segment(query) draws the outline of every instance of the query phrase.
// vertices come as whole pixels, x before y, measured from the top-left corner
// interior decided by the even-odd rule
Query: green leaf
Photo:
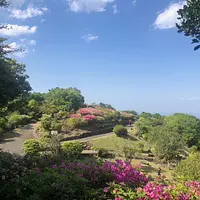
[[[195,47],[194,50],[195,51],[199,49],[200,47],[200,45],[199,45]]]
[[[197,43],[199,43],[199,40],[197,39],[193,39],[192,42],[192,44]]]

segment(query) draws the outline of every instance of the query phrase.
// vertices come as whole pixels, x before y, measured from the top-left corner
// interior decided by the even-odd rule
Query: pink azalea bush
[[[116,160],[116,162],[105,162],[105,163],[101,165],[94,163],[88,163],[86,164],[81,162],[77,162],[71,163],[67,165],[66,163],[62,162],[62,163],[58,168],[56,164],[52,166],[53,169],[60,168],[72,171],[74,173],[76,173],[85,178],[91,183],[96,184],[110,182],[114,181],[117,183],[132,184],[135,186],[141,186],[145,185],[148,181],[148,180],[144,174],[136,170],[131,164],[127,162],[123,162],[122,160]]]
[[[81,108],[78,112],[82,115],[87,115],[90,114],[88,115],[102,116],[104,115],[104,112],[100,110],[90,107],[88,108]]]
[[[82,118],[87,120],[88,121],[92,121],[96,119],[96,116],[88,114],[84,116],[82,116]]]
[[[143,188],[138,188],[137,193],[138,191],[138,196],[140,196],[139,200],[172,200],[176,199],[177,200],[195,200],[200,199],[200,182],[190,181],[192,182],[181,182],[169,181],[165,183],[160,183],[156,181],[154,182],[150,182]]]

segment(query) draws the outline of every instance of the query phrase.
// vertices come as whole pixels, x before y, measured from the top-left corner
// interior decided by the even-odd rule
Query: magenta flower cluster
[[[136,170],[129,162],[124,162],[121,160],[116,160],[116,162],[115,163],[109,162],[105,162],[104,167],[104,169],[108,172],[112,173],[115,177],[115,181],[119,183],[132,184],[136,185],[135,186],[139,185],[143,185],[147,183],[148,181],[147,177],[141,172]]]
[[[115,181],[117,183],[133,184],[136,186],[141,186],[145,185],[148,181],[148,180],[145,175],[135,169],[131,164],[127,162],[123,162],[122,160],[116,160],[116,162],[106,162],[102,165],[98,165],[94,163],[87,163],[87,164],[80,162],[76,162],[68,164],[68,166],[64,161],[58,168],[56,164],[52,166],[53,169],[60,168],[72,171],[72,172],[77,174],[77,175],[86,179],[90,182],[94,184],[103,181],[104,183],[109,182]]]
[[[155,182],[150,182],[142,189],[143,188],[138,188],[138,194],[142,195],[143,197],[138,199],[143,200],[151,200],[149,199],[156,200],[172,200],[174,199],[179,200],[183,200],[200,199],[200,182],[196,182],[192,181],[190,182],[186,182],[182,184],[177,184],[176,182],[172,181],[170,183],[166,184]]]
[[[81,108],[78,112],[82,115],[88,115],[103,116],[104,114],[104,112],[100,110],[90,107],[88,108]]]

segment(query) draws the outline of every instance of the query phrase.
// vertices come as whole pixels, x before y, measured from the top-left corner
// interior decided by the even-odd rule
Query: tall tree
[[[200,140],[200,120],[194,116],[189,115],[187,114],[177,113],[173,115],[165,117],[165,124],[168,128],[170,130],[178,133],[185,141],[189,148],[190,147],[194,145],[198,145],[198,143]]]
[[[16,60],[11,59],[5,56],[9,53],[13,51],[9,46],[3,43],[7,40],[4,38],[0,38],[0,107],[3,107],[7,105],[9,101],[13,101],[14,99],[22,96],[23,95],[28,93],[31,89],[29,82],[27,81],[28,77],[25,73],[26,72],[25,65],[17,63]],[[8,1],[6,0],[0,0],[0,7],[5,7],[9,5]],[[0,26],[0,29],[5,28],[4,26]]]
[[[60,111],[70,111],[74,110],[75,111],[82,107],[84,103],[84,98],[81,94],[80,90],[79,90],[75,88],[66,88],[68,89],[60,88],[53,88],[55,89],[51,89],[45,96],[45,101],[44,105],[43,112],[49,114],[56,113]]]
[[[198,50],[200,47],[199,42],[200,44],[200,1],[198,0],[187,0],[186,3],[183,8],[178,11],[179,16],[178,18],[180,21],[179,25],[178,23],[176,24],[179,33],[184,33],[186,37],[187,36],[191,36],[193,38],[192,41],[193,44],[197,44],[197,46],[195,46],[194,50]]]
[[[25,65],[17,63],[16,60],[4,57],[0,57],[0,75],[1,73],[0,80],[0,107],[2,107],[8,104],[8,102],[13,100],[16,98],[28,93],[31,89],[31,87],[28,81],[27,80],[29,77],[24,73],[26,72]]]
[[[164,159],[169,162],[176,158],[176,155],[180,155],[179,154],[182,150],[184,146],[184,142],[182,140],[180,135],[176,132],[169,130],[167,127],[163,126],[156,126],[158,127],[154,127],[149,134],[148,140],[153,146],[153,150],[157,158],[158,157],[160,159]]]

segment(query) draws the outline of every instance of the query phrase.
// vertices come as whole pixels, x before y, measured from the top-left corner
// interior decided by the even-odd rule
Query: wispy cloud
[[[67,0],[67,3],[71,11],[78,12],[89,12],[87,13],[94,12],[104,12],[106,10],[106,6],[110,3],[112,3],[116,0]]]
[[[23,38],[18,41],[20,42],[13,42],[4,50],[10,51],[8,52],[13,51],[12,55],[17,57],[24,58],[29,52],[29,50],[33,50],[31,51],[35,52],[35,48],[32,49],[32,47],[36,45],[36,41],[34,40],[30,40]]]
[[[200,100],[200,97],[189,97],[187,98],[180,98],[180,100],[194,101],[196,101]]]
[[[87,34],[83,36],[82,35],[81,39],[86,41],[87,42],[98,40],[98,36],[95,36],[91,34]]]
[[[120,12],[118,9],[116,4],[115,3],[112,7],[113,9],[113,13],[116,14]]]
[[[19,44],[15,42],[14,42],[10,44],[8,48],[4,49],[8,51],[13,51],[13,53],[11,53],[12,55],[17,57],[24,58],[28,53],[28,48],[24,48],[25,46],[21,44]]]
[[[31,27],[27,26],[21,26],[14,24],[15,25],[7,24],[5,28],[0,29],[0,35],[9,36],[17,36],[21,35],[34,34],[36,32],[37,28],[36,26]]]
[[[176,23],[178,23],[179,22],[177,18],[178,18],[178,14],[177,11],[182,8],[183,8],[183,7],[186,3],[186,1],[180,1],[182,2],[173,3],[168,6],[169,7],[164,10],[164,11],[159,14],[155,22],[154,23],[154,27],[160,29],[168,29],[176,27]]]
[[[22,19],[24,20],[29,18],[33,18],[34,17],[43,15],[44,13],[48,11],[48,8],[45,7],[41,8],[35,8],[31,5],[32,6],[29,6],[26,10],[16,9],[11,10],[11,12],[10,17],[18,19]]]
[[[43,23],[47,20],[45,19],[41,19],[40,22]]]
[[[132,3],[133,6],[137,5],[136,4],[136,0],[133,0]]]

